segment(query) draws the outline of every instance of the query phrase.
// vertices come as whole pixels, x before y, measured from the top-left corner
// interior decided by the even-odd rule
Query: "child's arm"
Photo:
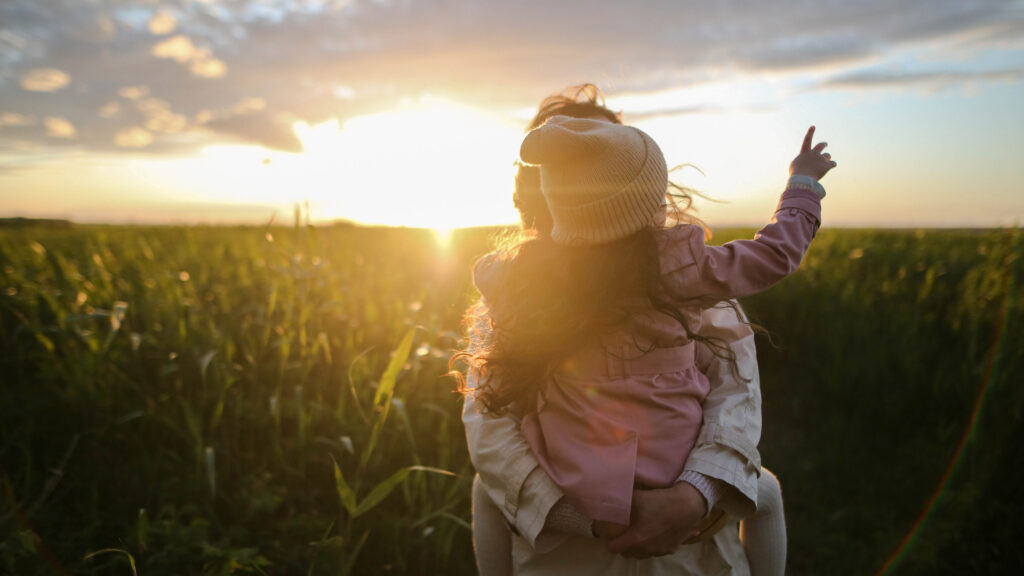
[[[702,296],[720,300],[745,296],[763,291],[797,269],[820,224],[820,201],[825,192],[816,181],[836,165],[829,154],[823,152],[826,143],[810,146],[814,131],[812,126],[806,134],[800,153],[791,164],[792,177],[781,199],[772,221],[758,232],[753,240],[734,241],[718,247],[705,245],[700,229],[692,227],[667,236],[668,245],[662,247],[662,272],[671,276],[680,293],[688,297]]]

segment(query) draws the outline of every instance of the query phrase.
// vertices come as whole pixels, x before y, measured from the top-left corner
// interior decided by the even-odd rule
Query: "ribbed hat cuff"
[[[579,246],[595,245],[614,241],[630,235],[653,223],[664,202],[665,183],[660,184],[645,182],[641,178],[616,194],[591,203],[580,205],[567,205],[549,201],[549,208],[555,223],[550,236],[556,244]]]

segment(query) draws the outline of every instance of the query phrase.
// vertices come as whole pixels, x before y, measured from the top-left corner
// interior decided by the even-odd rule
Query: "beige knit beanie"
[[[593,119],[553,116],[544,124],[528,133],[521,146],[520,157],[524,163],[539,165],[541,174],[541,191],[547,201],[554,223],[551,237],[556,243],[564,245],[597,245],[623,238],[655,223],[657,214],[663,209],[668,181],[666,162],[658,146],[648,135],[636,128]]]

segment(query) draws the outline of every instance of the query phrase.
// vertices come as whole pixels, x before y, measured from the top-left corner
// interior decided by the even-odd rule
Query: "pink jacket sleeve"
[[[702,228],[695,226],[684,226],[667,230],[660,248],[662,273],[669,276],[675,288],[685,295],[695,297],[709,297],[718,300],[747,296],[763,291],[789,275],[798,268],[820,224],[820,198],[811,190],[790,187],[783,193],[772,221],[758,232],[752,240],[736,240],[720,246],[706,246]]]

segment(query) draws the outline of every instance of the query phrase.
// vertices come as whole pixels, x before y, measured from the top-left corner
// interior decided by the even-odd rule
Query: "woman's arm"
[[[521,432],[519,420],[508,414],[496,417],[484,415],[479,412],[471,396],[466,396],[463,417],[471,460],[479,475],[489,496],[497,505],[516,532],[534,547],[550,511],[564,495],[539,465]],[[467,382],[471,386],[475,385],[474,377],[470,375]]]
[[[499,416],[484,415],[478,408],[471,395],[465,395],[463,417],[470,458],[480,477],[485,490],[516,532],[534,547],[552,509],[563,496],[561,491],[539,465],[522,433],[520,420],[510,413]],[[486,334],[488,324],[486,316],[478,315],[473,334]],[[471,369],[466,376],[468,388],[473,389],[478,385],[478,376]],[[471,341],[470,350],[480,344]]]
[[[703,404],[703,423],[698,439],[685,464],[683,476],[694,472],[719,480],[736,491],[723,498],[717,505],[732,516],[743,518],[753,514],[757,495],[757,479],[760,473],[760,457],[757,448],[761,431],[761,395],[754,334],[737,302],[721,304],[705,311],[702,316],[702,334],[726,341],[736,355],[738,374],[734,373],[729,362],[714,356],[703,370],[711,383],[711,389]]]

